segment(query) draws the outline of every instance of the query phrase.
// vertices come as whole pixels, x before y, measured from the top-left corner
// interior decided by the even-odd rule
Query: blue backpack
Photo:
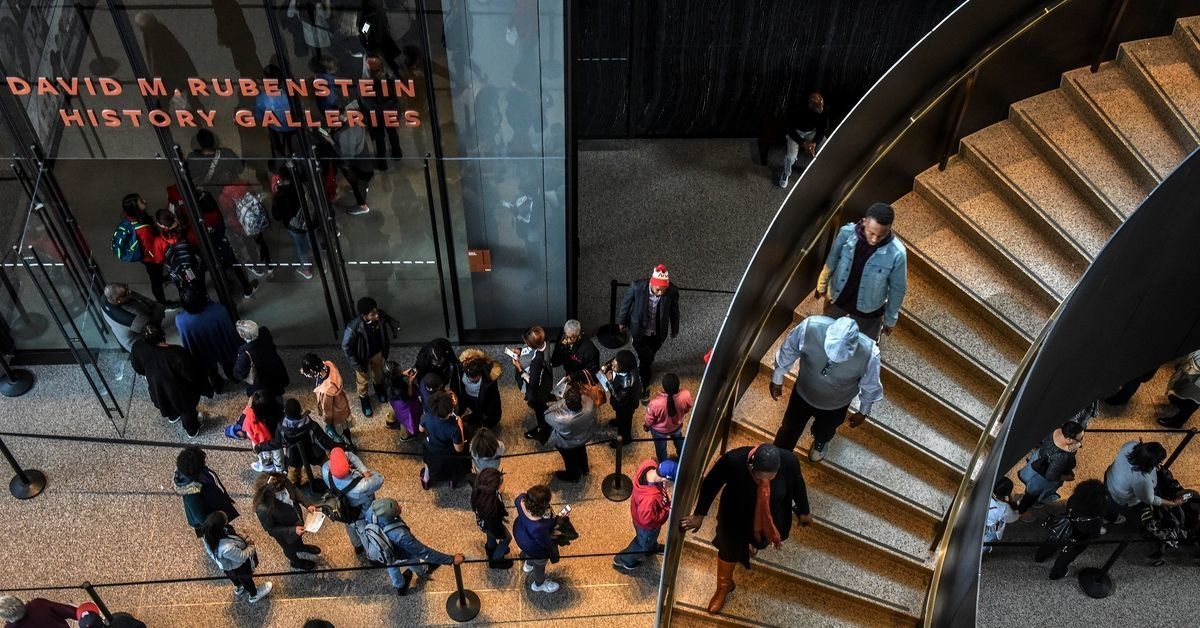
[[[123,262],[138,262],[143,260],[144,253],[143,248],[137,234],[138,230],[149,228],[146,224],[132,222],[128,218],[124,218],[115,229],[112,240],[112,249],[115,256]]]

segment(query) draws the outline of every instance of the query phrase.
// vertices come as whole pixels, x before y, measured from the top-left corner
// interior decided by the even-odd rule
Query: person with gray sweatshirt
[[[1118,451],[1114,461],[1108,468],[1105,474],[1105,481],[1108,497],[1107,521],[1121,524],[1125,519],[1124,513],[1130,508],[1139,504],[1173,507],[1182,505],[1183,499],[1172,500],[1164,499],[1155,494],[1158,480],[1158,468],[1168,455],[1162,444],[1153,441],[1147,442],[1133,440],[1124,444]]]
[[[239,597],[246,593],[249,603],[255,603],[268,595],[273,587],[273,582],[267,582],[258,587],[254,582],[252,576],[258,561],[255,546],[249,538],[239,535],[229,524],[226,514],[218,510],[210,514],[201,525],[201,534],[206,554],[225,574],[235,585],[235,596]]]
[[[578,482],[583,474],[590,472],[586,446],[594,431],[596,424],[596,411],[594,401],[589,397],[582,394],[578,385],[571,383],[565,390],[562,398],[547,409],[545,419],[552,431],[548,442],[558,450],[564,461],[565,470],[555,472],[555,476],[562,481],[573,483]]]
[[[356,554],[362,554],[364,550],[360,539],[354,526],[354,521],[363,517],[367,509],[376,498],[375,494],[383,484],[384,476],[369,469],[358,456],[339,447],[335,447],[330,452],[328,461],[324,463],[322,470],[323,478],[332,494],[345,496],[347,502],[354,512],[343,514],[346,531]]]

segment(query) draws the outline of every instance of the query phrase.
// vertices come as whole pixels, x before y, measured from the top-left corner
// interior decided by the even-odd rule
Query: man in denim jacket
[[[844,225],[838,232],[819,278],[816,297],[824,297],[823,315],[833,318],[849,315],[858,323],[859,330],[874,340],[878,339],[881,331],[888,335],[896,324],[906,290],[906,249],[891,231],[895,215],[892,207],[883,203],[874,203],[861,221]]]

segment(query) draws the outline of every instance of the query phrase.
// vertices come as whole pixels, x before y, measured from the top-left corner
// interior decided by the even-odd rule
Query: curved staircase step
[[[1117,62],[1123,65],[1132,78],[1141,84],[1143,90],[1156,95],[1159,108],[1167,114],[1164,118],[1172,127],[1178,136],[1186,138],[1185,149],[1189,152],[1200,140],[1200,76],[1188,61],[1188,54],[1177,37],[1168,36],[1123,43],[1119,49]]]

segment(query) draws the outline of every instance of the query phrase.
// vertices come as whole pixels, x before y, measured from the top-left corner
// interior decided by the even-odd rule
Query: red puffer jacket
[[[250,405],[247,405],[243,411],[242,429],[253,444],[258,445],[271,440],[273,436],[265,425],[256,418],[256,413]]]
[[[644,483],[644,475],[648,469],[657,469],[657,462],[653,460],[646,460],[638,467],[634,480],[633,490],[631,498],[631,512],[634,525],[645,530],[652,530],[661,528],[667,521],[670,509],[670,496],[666,491],[663,484],[650,484]]]

